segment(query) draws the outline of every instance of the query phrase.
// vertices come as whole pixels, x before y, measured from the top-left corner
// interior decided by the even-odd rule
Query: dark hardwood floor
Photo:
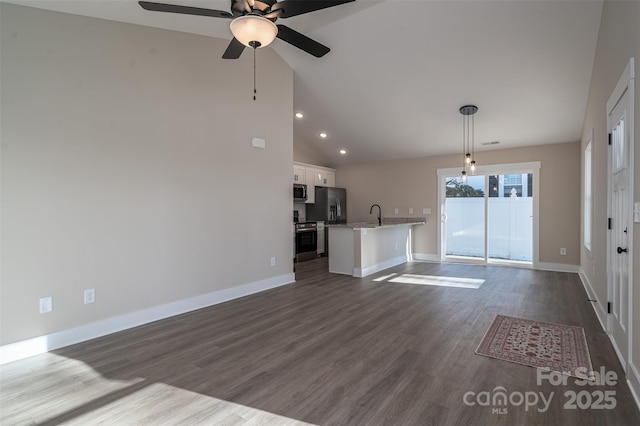
[[[607,336],[603,333],[576,274],[535,271],[517,268],[421,263],[401,265],[363,279],[327,273],[327,258],[296,264],[296,283],[1,366],[0,424],[6,425],[39,423],[44,424],[296,424],[300,422],[327,425],[640,425],[640,414],[625,383],[624,376]],[[473,353],[496,313],[584,327],[594,368],[617,373],[617,385],[581,386],[569,377],[566,385],[553,386],[547,379],[537,384],[537,369],[477,355]],[[377,279],[393,273],[396,279],[405,274],[485,279],[479,290],[400,283]],[[571,392],[583,392],[579,403],[595,402],[607,390],[614,397],[615,409],[567,408]],[[501,386],[513,402],[505,406],[478,405],[484,396],[493,396]],[[541,400],[533,406],[533,394],[552,400],[546,411]],[[519,394],[530,399],[531,406],[519,405]]]

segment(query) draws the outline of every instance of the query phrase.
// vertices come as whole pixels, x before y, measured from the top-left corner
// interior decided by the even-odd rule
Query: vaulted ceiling
[[[322,58],[315,58],[279,40],[268,47],[276,50],[294,69],[294,110],[303,112],[304,118],[294,120],[294,143],[323,155],[331,165],[454,153],[462,150],[462,118],[458,107],[473,103],[480,108],[475,117],[476,150],[580,141],[603,2],[592,0],[521,0],[501,1],[357,0],[351,3],[279,21],[330,47],[332,51]],[[14,3],[77,14],[230,39],[229,20],[143,11],[135,0],[9,0]],[[222,10],[230,10],[230,0],[153,0]],[[337,153],[340,148],[347,149],[347,156]],[[325,131],[329,137],[322,139],[317,135]],[[499,140],[497,145],[482,145]]]

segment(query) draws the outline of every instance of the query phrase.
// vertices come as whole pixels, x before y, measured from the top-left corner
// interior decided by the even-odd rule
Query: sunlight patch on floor
[[[384,281],[396,283],[424,285],[472,289],[478,289],[486,281],[483,279],[478,279],[457,277],[422,275],[410,274],[399,274],[393,273],[391,274],[376,278],[374,281]]]
[[[124,391],[145,380],[141,378],[121,379],[107,379],[100,372],[84,362],[51,353],[46,353],[3,365],[0,370],[2,381],[2,397],[0,401],[0,424],[25,424],[53,422],[59,423],[66,419],[68,413],[81,412],[88,403]]]
[[[300,421],[266,411],[221,399],[167,384],[156,382],[125,397],[76,418],[71,424],[81,425],[100,422],[123,424],[163,424],[167,422],[174,424],[242,424],[297,426],[310,425]]]
[[[215,397],[162,382],[158,378],[131,376],[107,365],[107,373],[83,361],[51,353],[47,353],[2,366],[0,370],[2,381],[2,392],[0,400],[0,424],[28,424],[43,423],[76,425],[99,424],[129,425],[142,424],[158,425],[163,424],[268,424],[288,426],[310,425],[301,421]]]

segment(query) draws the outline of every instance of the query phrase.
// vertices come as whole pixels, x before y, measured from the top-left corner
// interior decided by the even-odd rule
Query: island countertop
[[[355,222],[340,224],[326,224],[325,226],[329,227],[340,228],[363,229],[388,228],[392,227],[405,226],[418,225],[425,224],[427,220],[421,219],[416,219],[409,221],[397,221],[385,219],[380,226],[379,224],[372,222]]]
[[[383,218],[382,226],[371,222],[354,222],[342,224],[327,225],[328,229],[329,261],[329,272],[351,275],[355,277],[364,277],[385,269],[411,260],[411,244],[412,226],[426,224],[426,218]]]

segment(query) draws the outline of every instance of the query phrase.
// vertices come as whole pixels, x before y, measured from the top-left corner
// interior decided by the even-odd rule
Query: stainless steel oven
[[[314,222],[295,223],[295,233],[296,261],[298,262],[312,259],[317,257],[317,224]]]

